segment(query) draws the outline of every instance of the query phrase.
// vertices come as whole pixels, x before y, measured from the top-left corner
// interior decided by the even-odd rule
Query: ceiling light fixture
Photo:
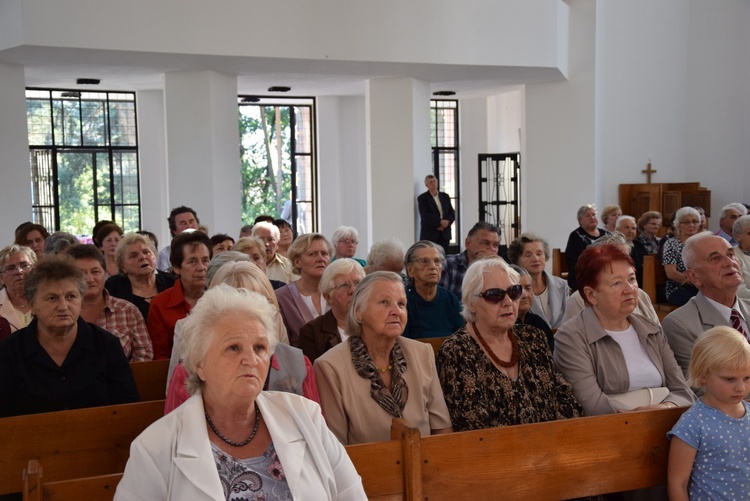
[[[251,96],[246,96],[248,97],[243,97],[241,100],[242,103],[256,103],[260,101],[260,99],[259,97]]]
[[[88,78],[78,78],[76,81],[77,84],[82,85],[99,85],[100,83],[100,79]]]
[[[291,89],[291,87],[283,86],[273,86],[268,88],[269,93],[270,92],[289,92]]]
[[[456,92],[454,91],[437,91],[432,93],[434,94],[432,95],[439,96],[452,96],[456,94]]]

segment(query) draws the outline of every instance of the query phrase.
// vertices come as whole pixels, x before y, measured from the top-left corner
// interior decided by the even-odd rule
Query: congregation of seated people
[[[594,204],[582,205],[565,248],[568,280],[547,271],[553,254],[546,238],[528,231],[511,239],[491,222],[476,222],[458,247],[421,239],[408,246],[391,237],[360,248],[357,228],[340,225],[330,237],[321,233],[296,234],[288,221],[264,215],[242,228],[237,239],[227,234],[202,232],[197,212],[185,205],[173,209],[168,220],[172,240],[160,252],[155,236],[147,231],[125,232],[112,221],[100,221],[92,230],[92,244],[81,243],[75,236],[27,222],[17,228],[15,242],[0,251],[0,417],[139,401],[129,363],[170,359],[164,416],[135,441],[116,499],[137,499],[144,491],[191,495],[196,479],[176,478],[165,452],[174,442],[201,446],[213,456],[199,460],[222,465],[201,479],[215,495],[249,487],[243,474],[269,466],[245,462],[249,458],[282,458],[292,453],[295,437],[303,436],[313,450],[321,482],[293,481],[271,476],[263,479],[274,491],[288,494],[318,492],[329,498],[363,495],[362,485],[342,445],[389,440],[392,418],[402,418],[426,435],[607,414],[693,405],[706,388],[687,383],[693,347],[709,329],[723,325],[750,339],[750,217],[742,203],[724,206],[716,233],[708,231],[702,209],[685,206],[671,214],[672,231],[667,233],[661,213],[623,214],[619,206],[606,206],[600,221]],[[644,286],[644,257],[654,254],[666,277],[663,300],[673,311],[662,320]],[[197,427],[209,440],[200,442],[186,433]],[[507,240],[507,255],[499,255],[503,240]]]

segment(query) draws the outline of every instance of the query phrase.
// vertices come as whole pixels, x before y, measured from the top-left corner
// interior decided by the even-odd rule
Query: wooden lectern
[[[673,212],[684,206],[699,206],[704,208],[707,217],[710,217],[711,201],[711,191],[701,186],[699,182],[694,183],[663,183],[623,184],[619,185],[619,204],[624,214],[633,216],[637,219],[645,212],[653,210],[661,212],[663,219],[662,225],[668,228]]]

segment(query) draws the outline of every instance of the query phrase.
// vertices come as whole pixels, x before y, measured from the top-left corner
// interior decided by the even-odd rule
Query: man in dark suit
[[[442,246],[447,251],[448,246],[451,239],[451,226],[455,219],[455,211],[451,204],[449,195],[443,192],[438,192],[438,179],[432,174],[426,176],[425,181],[425,185],[429,190],[419,195],[418,200],[419,215],[421,219],[420,240],[427,240]]]

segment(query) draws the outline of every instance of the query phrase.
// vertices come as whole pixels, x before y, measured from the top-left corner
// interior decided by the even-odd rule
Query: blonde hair
[[[329,258],[333,258],[334,250],[332,244],[322,234],[316,233],[308,233],[300,236],[292,243],[288,251],[287,256],[292,264],[292,272],[298,275],[302,273],[295,263],[296,259],[303,254],[307,253],[314,241],[319,240],[325,242],[329,254]]]
[[[723,369],[731,369],[750,368],[750,345],[743,335],[733,328],[726,326],[717,326],[705,332],[703,336],[697,341],[693,348],[688,370],[688,383],[691,387],[698,388],[703,386],[702,380],[710,373]]]
[[[262,239],[258,237],[242,237],[235,243],[231,250],[241,252],[248,255],[248,250],[258,250],[265,260],[265,245]]]
[[[277,299],[269,280],[263,271],[249,261],[233,261],[222,265],[216,272],[209,284],[209,289],[222,284],[226,284],[239,289],[241,288],[253,291],[265,296],[269,303],[270,303],[278,310],[278,304]]]

